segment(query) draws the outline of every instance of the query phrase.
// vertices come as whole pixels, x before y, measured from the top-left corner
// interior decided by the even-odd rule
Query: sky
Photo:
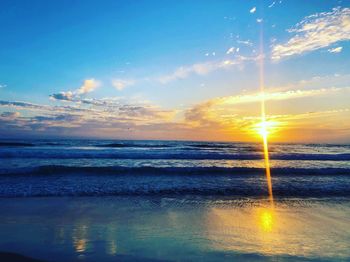
[[[326,0],[204,1],[167,0],[163,1],[90,1],[1,0],[0,8],[0,136],[4,138],[85,138],[142,139],[233,141],[257,141],[261,139],[258,131],[261,120],[261,99],[265,99],[269,138],[271,142],[306,143],[350,143],[350,1]]]

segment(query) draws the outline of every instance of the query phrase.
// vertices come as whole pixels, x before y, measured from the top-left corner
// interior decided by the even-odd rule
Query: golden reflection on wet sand
[[[96,232],[92,232],[91,233],[92,229],[87,222],[80,222],[76,224],[72,232],[72,244],[75,251],[79,256],[84,255],[87,251],[91,251],[95,248],[93,240],[89,239],[89,235],[95,235],[93,238],[99,237],[104,243],[105,252],[110,255],[117,255],[117,242],[116,238],[117,232],[117,228],[115,224],[110,223],[103,226]]]
[[[88,226],[85,224],[80,224],[76,226],[73,231],[72,238],[74,247],[77,253],[82,253],[86,251],[87,247],[87,242],[88,242],[87,238],[88,230]]]
[[[116,238],[117,234],[117,226],[114,224],[109,224],[105,226],[107,230],[106,233],[106,239],[107,243],[106,248],[106,252],[110,255],[116,255],[117,253],[117,242]]]
[[[265,203],[244,207],[238,208],[234,206],[216,207],[209,209],[206,215],[206,236],[211,242],[211,248],[215,250],[222,250],[246,253],[256,253],[264,255],[270,255],[311,256],[316,257],[320,255],[331,257],[335,257],[342,253],[349,253],[343,245],[337,244],[337,238],[341,244],[344,236],[349,236],[350,232],[346,225],[347,221],[334,219],[330,220],[329,216],[331,212],[329,208],[316,208],[288,207],[279,205],[271,208],[270,202],[263,202]]]
[[[117,252],[117,245],[115,240],[111,240],[110,242],[109,240],[109,246],[107,252],[107,253],[111,255],[115,255]]]
[[[273,228],[274,220],[274,213],[272,208],[262,208],[262,209],[258,211],[258,216],[260,228],[265,232],[271,232]]]
[[[279,212],[269,204],[265,206],[241,208],[211,208],[207,215],[207,236],[212,242],[213,248],[217,250],[225,250],[238,251],[247,253],[252,252],[256,252],[269,255],[288,254],[293,254],[302,252],[303,251],[290,249],[288,241],[288,236],[281,233],[292,228],[297,232],[301,229],[299,224],[289,217]]]

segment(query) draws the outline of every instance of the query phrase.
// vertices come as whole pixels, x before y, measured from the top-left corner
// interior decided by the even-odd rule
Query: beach
[[[2,210],[0,217],[0,249],[47,261],[113,261],[117,259],[124,261],[227,261],[234,259],[246,259],[250,261],[346,261],[350,256],[349,246],[350,236],[350,208],[349,199],[303,199],[297,198],[276,200],[273,208],[266,199],[244,198],[240,199],[181,197],[174,198],[134,197],[54,197],[50,198],[22,198],[0,199]]]
[[[263,261],[345,261],[350,258],[349,246],[350,240],[350,188],[349,163],[350,149],[348,145],[294,144],[271,144],[271,169],[274,200],[269,201],[263,158],[260,144],[203,142],[163,141],[49,140],[33,140],[29,141],[8,141],[2,143],[0,149],[1,162],[0,185],[0,257],[10,253],[44,261],[228,261],[236,260]]]

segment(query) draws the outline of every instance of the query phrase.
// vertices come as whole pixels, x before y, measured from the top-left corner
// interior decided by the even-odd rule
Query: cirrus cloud
[[[112,86],[116,88],[117,90],[121,91],[125,89],[127,87],[135,84],[135,81],[130,79],[113,79],[112,82]]]
[[[221,69],[228,69],[233,66],[242,66],[246,62],[252,61],[256,61],[259,57],[253,56],[254,57],[249,57],[237,55],[232,59],[218,61],[214,61],[201,63],[197,63],[189,66],[182,66],[176,69],[173,73],[161,76],[157,78],[158,82],[165,84],[175,80],[184,79],[188,77],[193,74],[198,75],[206,75],[214,71]]]
[[[338,7],[331,10],[333,11],[314,14],[305,18],[293,28],[289,29],[288,32],[295,35],[283,44],[276,44],[272,46],[272,60],[279,60],[283,58],[301,54],[329,46],[340,41],[350,40],[350,8],[342,8]]]
[[[337,47],[333,48],[326,50],[331,53],[340,53],[341,52],[343,48],[341,47]]]

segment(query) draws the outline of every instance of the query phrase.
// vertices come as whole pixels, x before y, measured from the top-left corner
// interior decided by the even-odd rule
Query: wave
[[[0,197],[63,196],[178,196],[183,197],[187,195],[216,197],[217,196],[240,197],[267,197],[267,190],[265,176],[262,174],[252,177],[231,175],[229,176],[142,176],[135,174],[116,176],[108,176],[98,173],[88,176],[84,175],[68,176],[63,175],[47,176],[28,176],[0,177]],[[273,180],[273,191],[275,197],[341,197],[350,197],[350,176],[319,177],[301,176],[297,177],[285,176],[276,176],[274,173]]]
[[[40,175],[71,174],[85,174],[108,175],[158,175],[184,175],[193,176],[197,175],[204,176],[210,176],[217,175],[230,176],[231,179],[243,175],[259,175],[264,174],[265,169],[261,168],[247,167],[234,167],[230,168],[226,167],[134,167],[114,166],[100,167],[72,166],[50,165],[31,168],[5,169],[0,170],[0,176],[10,176],[23,175],[27,176]],[[274,176],[350,176],[350,168],[270,168]]]
[[[71,149],[67,150],[22,150],[10,151],[8,150],[0,151],[0,158],[7,159],[11,158],[44,159],[152,159],[167,160],[171,159],[176,160],[256,160],[263,159],[263,153],[252,153],[236,154],[224,153],[202,152],[196,151],[190,152],[180,151],[172,153],[161,151],[162,152],[152,151],[123,151],[123,152],[103,150],[76,150]],[[270,153],[270,159],[275,160],[308,160],[331,161],[350,161],[350,153],[332,154],[311,154],[291,153],[287,154],[283,153]]]
[[[95,147],[110,148],[164,148],[175,147],[175,145],[165,144],[145,144],[127,143],[111,143],[109,144],[100,144],[94,145]]]
[[[267,192],[263,190],[251,189],[244,189],[236,187],[238,188],[206,189],[199,189],[195,188],[189,189],[179,189],[147,190],[141,189],[135,190],[95,191],[91,190],[81,191],[50,191],[46,190],[45,192],[41,191],[21,192],[13,192],[10,194],[4,193],[0,191],[0,198],[17,197],[94,197],[117,196],[141,196],[164,197],[184,197],[188,196],[209,197],[262,197],[267,198]],[[301,190],[297,189],[286,191],[283,189],[274,190],[274,197],[277,198],[296,197],[319,198],[344,197],[350,197],[350,191],[346,191],[333,189],[325,189],[324,190],[314,189],[315,190],[305,189]]]
[[[35,146],[35,145],[31,143],[17,142],[0,142],[0,147],[28,147]]]

